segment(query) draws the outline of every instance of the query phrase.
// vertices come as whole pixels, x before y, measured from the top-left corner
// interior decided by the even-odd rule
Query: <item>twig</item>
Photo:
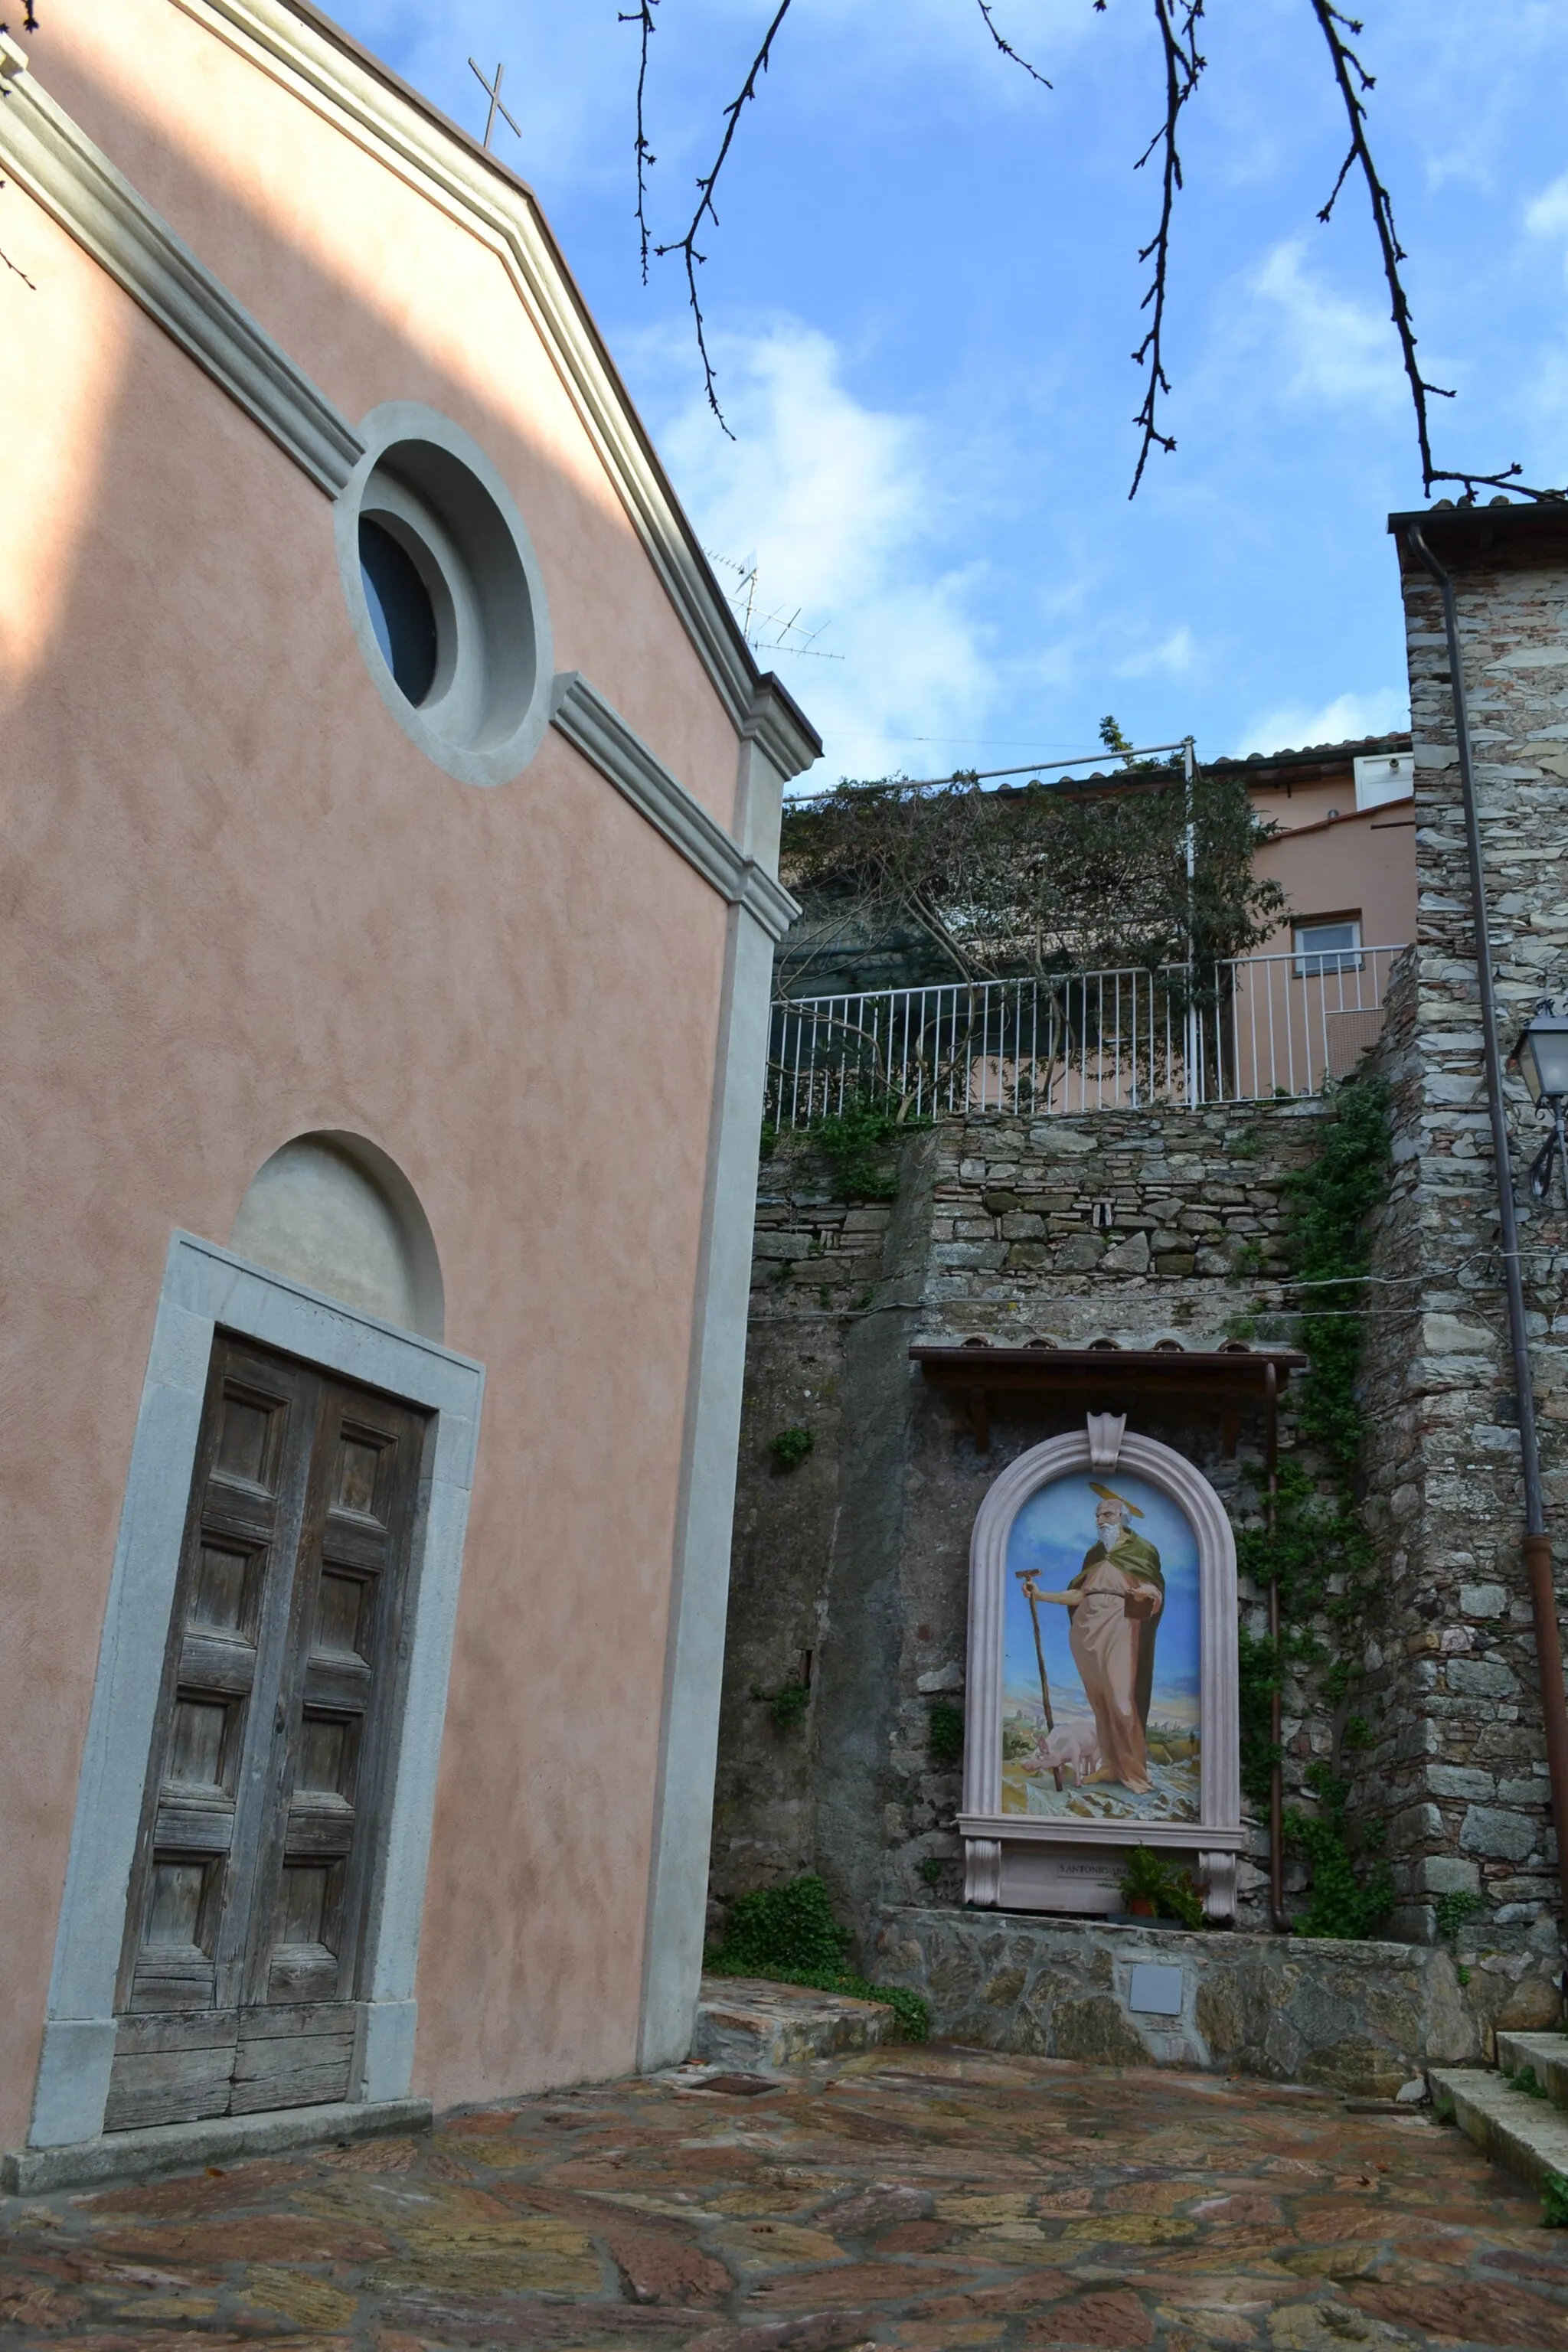
[[[1409,303],[1400,276],[1400,265],[1408,257],[1397,236],[1390,194],[1377,171],[1367,139],[1364,98],[1376,85],[1349,42],[1363,34],[1363,23],[1345,15],[1328,0],[1310,0],[1326,40],[1349,123],[1351,144],[1330,196],[1317,217],[1325,224],[1331,220],[1337,199],[1352,170],[1358,167],[1368,191],[1391,302],[1391,311],[1412,396],[1425,495],[1439,481],[1463,484],[1465,503],[1473,504],[1478,487],[1515,490],[1522,497],[1540,501],[1562,501],[1568,494],[1562,490],[1536,488],[1522,482],[1518,461],[1494,473],[1436,468],[1432,457],[1427,402],[1430,397],[1454,398],[1456,393],[1426,378],[1420,367]]]
[[[976,0],[976,4],[995,46],[1002,54],[1016,64],[1038,84],[1047,89],[1055,86],[1013,47],[999,31],[994,22],[989,0]]]
[[[773,45],[793,0],[781,0],[739,94],[725,110],[725,130],[711,170],[697,181],[700,199],[684,236],[655,247],[658,257],[678,251],[684,259],[689,304],[694,318],[698,345],[704,370],[706,396],[710,409],[725,433],[733,439],[717,399],[714,374],[705,338],[704,320],[697,289],[696,267],[707,257],[697,250],[696,240],[705,216],[719,224],[712,196],[745,105],[755,97],[759,77],[767,70]]]
[[[1359,168],[1369,195],[1391,302],[1391,311],[1413,400],[1424,489],[1428,494],[1435,479],[1471,479],[1437,471],[1432,457],[1427,405],[1428,397],[1454,398],[1454,392],[1426,378],[1419,364],[1409,303],[1400,276],[1400,266],[1407,257],[1395,229],[1391,196],[1377,170],[1367,141],[1364,95],[1375,87],[1374,78],[1367,72],[1349,41],[1363,33],[1362,22],[1347,16],[1328,0],[1309,0],[1329,47],[1334,76],[1346,110],[1351,144],[1331,194],[1317,217],[1327,224],[1351,170]],[[1472,478],[1494,481],[1499,478],[1479,476]]]
[[[1153,310],[1148,331],[1133,355],[1134,363],[1149,371],[1144,400],[1134,421],[1142,434],[1129,499],[1136,497],[1152,448],[1157,445],[1169,455],[1176,448],[1175,439],[1159,429],[1158,403],[1162,394],[1170,394],[1170,383],[1164,369],[1163,346],[1172,222],[1175,197],[1184,184],[1177,138],[1181,110],[1193,94],[1207,61],[1195,50],[1196,24],[1204,13],[1205,0],[1154,0],[1154,11],[1163,46],[1166,84],[1166,117],[1134,167],[1141,170],[1158,147],[1163,151],[1161,215],[1154,237],[1139,252],[1140,264],[1154,258],[1153,277],[1140,307]]]
[[[0,247],[0,261],[9,272],[19,277],[30,290],[37,291],[36,282]],[[23,27],[25,32],[36,32],[38,28],[37,20],[31,5],[31,0],[25,0]],[[0,34],[8,32],[9,27],[4,21],[0,21]],[[4,189],[7,184],[0,179],[0,189]],[[10,93],[7,88],[1,95],[8,97]]]
[[[640,266],[643,284],[647,284],[650,239],[647,215],[647,171],[657,161],[647,138],[645,103],[650,40],[656,27],[653,13],[660,0],[640,0],[636,10],[618,12],[618,22],[639,25],[640,48],[636,100],[637,221],[638,226]]]

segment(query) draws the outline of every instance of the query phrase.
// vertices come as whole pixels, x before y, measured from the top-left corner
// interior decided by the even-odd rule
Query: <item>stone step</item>
[[[1485,2153],[1525,2182],[1541,2191],[1549,2174],[1568,2180],[1568,2117],[1548,2099],[1511,2088],[1500,2074],[1488,2069],[1433,2068],[1427,2077],[1435,2107],[1440,2118],[1449,2116]],[[1532,2042],[1537,2036],[1499,2036],[1499,2041]]]
[[[1530,2070],[1551,2101],[1560,2108],[1568,2107],[1568,2033],[1500,2031],[1496,2036],[1497,2065],[1504,2075],[1520,2075]]]
[[[885,2004],[760,1979],[703,1977],[690,2058],[697,2063],[745,2069],[773,2070],[811,2059],[875,2047],[891,2036],[896,2023],[893,2011]]]

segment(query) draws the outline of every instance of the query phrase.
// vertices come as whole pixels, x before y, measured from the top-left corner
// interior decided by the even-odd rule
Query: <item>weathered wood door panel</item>
[[[426,1415],[220,1332],[215,1345],[161,1694],[121,1966],[119,2028],[106,2129],[344,2097],[353,2059],[359,1959],[372,1873]]]

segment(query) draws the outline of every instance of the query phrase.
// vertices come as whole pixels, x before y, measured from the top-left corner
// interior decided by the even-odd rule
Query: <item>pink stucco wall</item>
[[[1279,792],[1258,795],[1258,814],[1282,827],[1280,834],[1257,853],[1258,873],[1281,884],[1289,910],[1278,936],[1268,943],[1270,952],[1288,951],[1293,920],[1360,912],[1363,941],[1368,945],[1401,945],[1414,939],[1416,915],[1414,803],[1407,799],[1357,813],[1353,775],[1348,769],[1343,775],[1296,787],[1288,799]]]
[[[724,910],[717,897],[552,730],[521,778],[492,792],[459,785],[423,760],[383,709],[353,642],[333,556],[331,502],[15,187],[0,195],[0,243],[35,286],[0,270],[0,346],[29,362],[7,374],[8,447],[25,477],[0,508],[0,845],[6,918],[0,938],[4,1182],[10,1255],[0,1474],[9,1504],[1,1645],[0,2146],[24,2137],[111,1555],[163,1257],[175,1224],[223,1241],[255,1169],[291,1133],[344,1128],[379,1143],[418,1190],[442,1256],[448,1343],[487,1364],[488,1389],[464,1571],[421,1958],[416,2088],[443,2103],[622,2070],[632,2064],[675,1508],[721,969]],[[470,430],[507,478],[536,542],[552,611],[557,667],[584,669],[710,809],[730,817],[736,738],[495,255],[309,108],[166,0],[70,0],[28,44],[37,75],[351,417],[392,396],[426,400]]]

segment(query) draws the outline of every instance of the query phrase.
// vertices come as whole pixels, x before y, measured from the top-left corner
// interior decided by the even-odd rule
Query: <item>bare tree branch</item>
[[[35,281],[0,248],[0,259],[6,270],[19,277],[30,290],[37,291]],[[24,30],[29,32],[37,31],[37,21],[29,1],[26,0],[23,23]],[[0,20],[0,33],[9,32],[9,26]],[[8,184],[0,179],[0,191]],[[0,96],[10,96],[7,89]]]
[[[639,235],[639,253],[642,282],[647,285],[650,239],[647,215],[647,171],[657,161],[646,134],[646,91],[651,37],[656,28],[653,12],[660,0],[641,0],[635,10],[618,12],[618,22],[638,24],[640,40],[639,64],[636,97],[636,134],[637,198],[636,214]]]
[[[1521,497],[1538,501],[1568,502],[1568,489],[1531,487],[1519,478],[1522,469],[1518,461],[1495,474],[1474,473],[1462,470],[1435,469],[1430,478],[1432,483],[1447,481],[1463,483],[1466,494],[1458,502],[1461,506],[1474,504],[1478,486],[1500,489],[1512,488]]]
[[[1001,34],[994,22],[990,0],[976,0],[976,4],[995,47],[1006,58],[1021,68],[1029,77],[1043,88],[1053,89],[1054,85],[1015,48]]]
[[[705,338],[704,320],[697,288],[696,268],[707,257],[697,250],[696,241],[705,216],[718,226],[713,192],[726,160],[743,109],[755,96],[759,79],[768,68],[773,46],[793,1],[781,0],[738,95],[725,110],[725,130],[711,170],[697,181],[700,201],[684,236],[654,248],[659,258],[675,251],[682,256],[710,408],[726,434],[733,439],[717,399],[714,374]]]
[[[1159,429],[1159,397],[1171,392],[1163,362],[1163,341],[1172,226],[1175,197],[1184,184],[1177,138],[1181,111],[1194,93],[1206,62],[1194,47],[1197,24],[1204,13],[1205,0],[1154,0],[1154,12],[1163,47],[1166,89],[1165,119],[1134,167],[1141,170],[1158,147],[1163,152],[1161,215],[1154,237],[1139,252],[1140,264],[1153,258],[1153,276],[1140,309],[1152,310],[1148,332],[1133,354],[1134,363],[1149,371],[1144,400],[1134,421],[1142,435],[1129,499],[1136,497],[1152,448],[1157,445],[1169,455],[1176,446],[1174,438]]]
[[[1432,457],[1427,401],[1433,397],[1454,398],[1454,391],[1426,379],[1419,363],[1410,307],[1400,276],[1400,266],[1407,257],[1395,228],[1390,194],[1377,172],[1367,138],[1365,97],[1376,85],[1350,43],[1363,33],[1363,23],[1346,16],[1328,0],[1310,0],[1326,41],[1349,123],[1351,144],[1331,194],[1317,217],[1327,224],[1348,176],[1358,167],[1368,191],[1390,298],[1392,316],[1413,401],[1424,493],[1429,495],[1435,483],[1447,481],[1464,485],[1465,503],[1473,503],[1478,486],[1516,489],[1520,495],[1537,500],[1563,499],[1563,491],[1535,488],[1521,482],[1519,462],[1492,473],[1436,468]]]
[[[1376,86],[1349,42],[1363,32],[1362,23],[1344,15],[1329,0],[1309,0],[1330,50],[1333,73],[1345,108],[1350,131],[1350,148],[1330,196],[1317,216],[1325,224],[1331,219],[1336,200],[1352,169],[1359,169],[1369,196],[1391,303],[1391,313],[1413,399],[1424,491],[1428,494],[1438,475],[1432,457],[1427,404],[1428,397],[1455,397],[1453,391],[1426,378],[1419,364],[1410,309],[1399,268],[1407,257],[1396,233],[1390,194],[1378,173],[1367,140],[1364,96]]]
[[[37,291],[37,286],[25,270],[13,261],[4,248],[0,248],[0,263],[8,271],[21,278],[30,290]],[[5,183],[0,182],[0,187],[5,186]]]

